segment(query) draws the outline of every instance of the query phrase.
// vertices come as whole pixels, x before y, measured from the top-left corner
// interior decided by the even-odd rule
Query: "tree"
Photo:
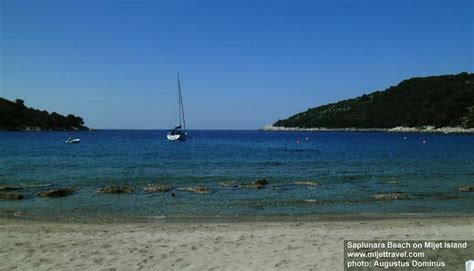
[[[25,107],[24,104],[24,100],[20,99],[16,99],[15,102],[17,106],[21,107]]]

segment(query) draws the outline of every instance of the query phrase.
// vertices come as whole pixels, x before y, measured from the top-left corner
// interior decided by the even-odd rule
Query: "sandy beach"
[[[262,221],[246,222],[171,222],[93,223],[44,222],[9,219],[0,219],[0,270],[7,270],[343,270],[343,241],[350,239],[397,239],[462,240],[471,239],[474,234],[474,217],[437,217],[435,218],[406,218],[310,221],[296,222],[266,222]]]

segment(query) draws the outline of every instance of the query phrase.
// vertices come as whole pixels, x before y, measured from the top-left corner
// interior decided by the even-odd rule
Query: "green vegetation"
[[[83,119],[70,114],[65,117],[55,112],[50,114],[46,111],[42,111],[26,107],[23,100],[17,98],[14,102],[1,98],[0,99],[0,130],[36,130],[59,131],[84,131],[89,130],[84,124]]]
[[[409,127],[433,126],[437,128],[442,127],[453,127],[474,128],[474,74],[465,72],[455,75],[447,75],[408,79],[383,91],[378,91],[352,99],[309,109],[305,112],[299,113],[284,120],[279,120],[272,126],[308,128],[390,128],[402,126]]]

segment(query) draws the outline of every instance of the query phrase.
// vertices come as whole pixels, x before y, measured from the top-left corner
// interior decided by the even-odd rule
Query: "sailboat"
[[[80,139],[76,138],[78,139],[73,139],[69,137],[65,142],[65,143],[72,144],[80,143]]]
[[[186,130],[186,124],[185,120],[183,104],[182,97],[181,88],[180,84],[179,73],[177,74],[178,90],[178,101],[179,121],[179,125],[177,126],[173,129],[168,131],[167,138],[169,140],[174,141],[179,140],[179,141],[187,139],[186,138],[187,133]]]

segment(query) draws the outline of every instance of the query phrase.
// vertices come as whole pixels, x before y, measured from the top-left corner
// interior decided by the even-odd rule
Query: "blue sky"
[[[88,126],[96,128],[140,129],[171,128],[177,121],[176,73],[180,72],[188,127],[196,129],[254,129],[312,107],[386,88],[410,77],[457,73],[474,71],[473,26],[474,6],[472,1],[401,0],[397,1],[354,0],[326,1],[38,1],[0,1],[0,96],[8,99],[23,98],[28,106],[64,114],[71,113],[82,116]]]

